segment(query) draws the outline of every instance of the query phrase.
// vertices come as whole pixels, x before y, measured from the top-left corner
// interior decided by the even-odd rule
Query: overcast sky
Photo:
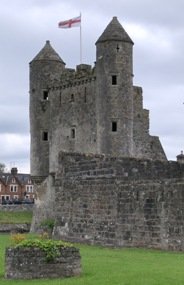
[[[50,40],[51,44],[60,55],[68,67],[75,67],[80,61],[79,28],[65,29],[59,29],[57,25],[59,21],[75,17],[82,13],[82,35],[83,63],[94,65],[95,57],[95,43],[113,17],[116,16],[134,42],[134,84],[143,87],[144,108],[150,109],[150,134],[159,136],[168,159],[173,161],[184,147],[183,125],[184,117],[184,15],[184,0],[115,0],[100,0],[96,1],[78,0],[0,0],[0,74],[1,78],[0,91],[0,162],[5,163],[8,169],[16,165],[21,172],[29,172],[29,151],[30,147],[29,130],[29,63],[44,45],[46,40]]]

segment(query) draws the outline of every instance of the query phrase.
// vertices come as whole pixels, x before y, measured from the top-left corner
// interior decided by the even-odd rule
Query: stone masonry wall
[[[70,247],[61,249],[60,256],[53,261],[47,262],[45,256],[44,252],[37,248],[7,248],[5,256],[5,277],[8,279],[24,279],[47,278],[59,278],[75,276],[80,275],[81,271],[80,256],[79,250],[73,247]]]
[[[133,94],[134,116],[133,130],[134,138],[134,157],[141,159],[144,158],[155,160],[159,160],[163,161],[166,160],[166,156],[163,149],[159,139],[159,137],[154,136],[150,136],[149,131],[149,111],[145,109],[143,109],[143,101],[142,88],[137,86],[134,86],[133,90]]]
[[[36,197],[36,203],[34,208],[32,222],[30,230],[31,232],[40,231],[41,223],[47,220],[48,219],[54,219],[54,210],[55,194],[55,190],[53,186],[54,181],[53,180],[53,176],[49,175],[41,184],[37,184],[34,189],[35,189]]]
[[[56,174],[55,188],[56,194],[55,207],[56,223],[54,231],[54,235],[67,240],[85,242],[92,244],[99,244],[109,246],[126,246],[147,247],[177,250],[184,250],[184,227],[183,223],[184,217],[184,166],[174,162],[166,162],[130,159],[103,157],[105,156],[88,156],[76,154],[71,155],[60,153],[60,171]]]
[[[32,213],[34,205],[35,204],[21,204],[19,205],[0,205],[0,211],[9,212],[18,212],[31,211]]]
[[[57,169],[57,161],[58,153],[61,149],[70,152],[74,152],[96,153],[96,119],[95,108],[96,104],[95,97],[95,77],[84,77],[83,80],[81,79],[66,87],[62,87],[51,91],[52,93],[51,109],[52,119],[50,123],[51,134],[50,145],[50,172],[55,172],[55,169]]]
[[[29,232],[30,230],[30,226],[32,225],[28,224],[25,224],[26,223],[22,224],[0,224],[0,233],[22,233]]]

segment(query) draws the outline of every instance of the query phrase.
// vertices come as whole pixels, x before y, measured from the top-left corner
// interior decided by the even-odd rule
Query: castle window
[[[48,132],[47,131],[43,131],[42,134],[42,140],[44,141],[48,141]]]
[[[49,94],[48,90],[43,90],[43,100],[48,100],[48,92]]]
[[[76,135],[76,130],[77,129],[73,128],[71,130],[71,138],[74,139],[75,139]]]
[[[71,94],[71,97],[70,102],[74,102],[74,94]]]
[[[120,48],[118,44],[117,45],[116,49],[117,51],[118,53]]]
[[[86,104],[87,100],[87,88],[85,86],[84,93],[84,101]]]
[[[117,123],[118,122],[114,121],[112,123],[112,132],[117,132]]]
[[[117,75],[112,75],[112,85],[117,85]]]

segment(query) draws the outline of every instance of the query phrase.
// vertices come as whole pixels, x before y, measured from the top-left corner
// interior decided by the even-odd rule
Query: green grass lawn
[[[27,223],[31,223],[32,217],[32,213],[31,211],[17,212],[8,212],[0,211],[0,224],[5,224],[10,223],[8,224]]]
[[[82,258],[82,266],[83,272],[81,277],[64,279],[40,280],[31,280],[27,281],[23,280],[6,280],[3,278],[4,274],[4,249],[10,242],[9,235],[0,235],[0,284],[3,285],[60,285],[184,285],[184,253],[167,252],[155,250],[133,249],[111,249],[89,246],[79,245]]]

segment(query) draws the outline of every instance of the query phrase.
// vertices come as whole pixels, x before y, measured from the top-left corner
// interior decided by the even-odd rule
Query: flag
[[[79,16],[65,21],[61,21],[58,23],[58,27],[61,28],[67,28],[76,27],[80,26],[81,22],[81,15]]]

